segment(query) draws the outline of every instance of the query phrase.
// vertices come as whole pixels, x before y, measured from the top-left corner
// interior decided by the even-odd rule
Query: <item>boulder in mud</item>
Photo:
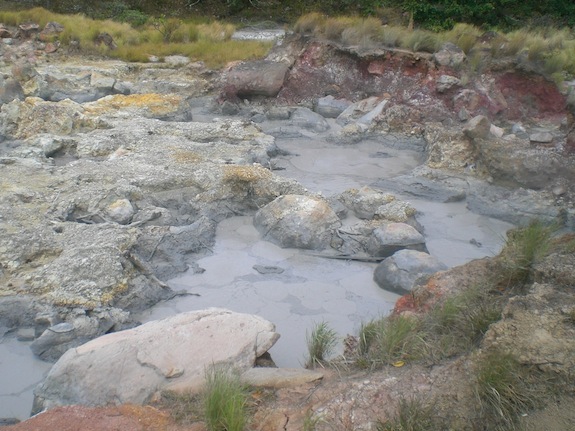
[[[303,107],[299,107],[294,110],[291,115],[291,122],[294,126],[315,132],[319,133],[324,132],[330,128],[330,126],[322,115],[318,114],[307,108]]]
[[[329,247],[335,230],[341,226],[341,222],[336,214],[326,201],[322,199],[303,195],[285,195],[278,198],[259,210],[254,217],[254,225],[264,238],[285,248],[291,247],[296,248],[321,250]]]
[[[285,63],[266,60],[257,60],[259,61],[245,62],[234,67],[229,73],[227,77],[227,85],[235,87],[238,97],[263,96],[272,97],[277,95],[283,84],[288,71],[288,67]]]
[[[253,367],[256,358],[269,350],[279,337],[273,324],[255,315],[242,314],[223,309],[212,308],[205,310],[183,313],[163,320],[150,322],[135,328],[105,335],[76,348],[68,350],[53,367],[44,382],[35,389],[34,414],[57,406],[76,404],[90,406],[101,406],[127,403],[144,404],[158,391],[167,390],[198,392],[203,386],[206,368],[219,364],[231,365],[241,372]]]
[[[338,196],[338,200],[347,208],[353,211],[355,216],[361,219],[372,219],[377,212],[379,207],[395,200],[393,195],[381,192],[369,187],[365,186],[360,189],[349,189],[343,192]]]
[[[376,228],[373,232],[368,243],[368,251],[370,255],[380,257],[388,257],[400,250],[406,249],[427,252],[424,236],[413,227],[404,223],[389,223]]]
[[[409,293],[412,289],[419,278],[447,269],[445,265],[427,253],[413,250],[400,250],[380,263],[376,268],[374,275],[374,281],[382,288],[386,290],[401,294]]]
[[[317,104],[315,108],[316,112],[326,118],[337,118],[345,109],[351,105],[351,102],[345,99],[336,99],[332,96],[328,95],[317,100]]]

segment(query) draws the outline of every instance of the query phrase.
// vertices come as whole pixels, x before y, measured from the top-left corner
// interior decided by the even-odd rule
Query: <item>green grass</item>
[[[424,317],[423,325],[426,329],[425,339],[426,343],[426,353],[427,359],[433,362],[468,352],[477,347],[480,343],[491,324],[500,320],[505,298],[501,294],[490,291],[489,284],[473,286],[453,296],[447,298],[433,307]]]
[[[392,364],[398,361],[404,361],[415,360],[420,358],[423,345],[424,335],[418,319],[401,315],[395,315],[372,321],[360,327],[358,352],[359,356],[359,365],[374,368],[380,368],[384,366]]]
[[[552,225],[548,225],[538,220],[534,220],[527,225],[508,232],[506,242],[500,256],[500,270],[495,275],[495,282],[500,289],[520,290],[531,281],[533,273],[533,266],[548,254],[551,248],[553,236],[557,230],[557,226]]]
[[[338,337],[336,331],[330,328],[326,322],[322,322],[315,325],[311,332],[311,333],[306,334],[306,338],[308,353],[308,359],[306,363],[306,366],[311,368],[317,365],[322,365],[333,352],[337,344]]]
[[[476,380],[474,390],[478,404],[480,423],[487,429],[497,431],[507,431],[517,429],[517,422],[520,415],[526,413],[537,406],[538,399],[541,395],[533,381],[533,375],[526,367],[521,365],[512,355],[495,351],[487,354],[477,360]]]
[[[152,55],[160,58],[170,55],[185,55],[196,61],[203,61],[209,68],[220,68],[231,61],[255,59],[264,57],[272,46],[272,42],[229,40],[236,29],[232,24],[217,22],[200,22],[196,19],[184,20],[172,18],[151,18],[147,23],[134,28],[129,23],[109,20],[95,20],[82,15],[63,15],[50,12],[42,8],[33,8],[28,10],[0,12],[0,22],[13,26],[26,22],[36,22],[42,27],[49,21],[56,21],[64,26],[64,31],[51,39],[58,39],[65,48],[73,41],[79,42],[80,54],[106,56],[132,62],[147,62]],[[94,43],[97,36],[104,32],[110,34],[118,47],[114,51],[102,45],[98,46]]]
[[[206,371],[206,380],[203,398],[204,419],[209,431],[243,431],[248,423],[248,392],[247,387],[240,381],[239,375],[225,368],[213,367]]]
[[[445,429],[441,420],[435,415],[433,404],[426,404],[421,400],[417,398],[401,398],[399,401],[397,412],[393,417],[385,421],[379,421],[376,425],[376,431],[435,431]]]

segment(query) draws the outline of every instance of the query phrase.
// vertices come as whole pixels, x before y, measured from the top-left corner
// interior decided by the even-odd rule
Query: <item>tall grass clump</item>
[[[296,33],[307,34],[313,34],[323,27],[326,19],[325,15],[317,12],[313,12],[304,15],[299,18],[296,22],[294,26],[294,30]]]
[[[423,324],[426,329],[425,339],[426,343],[425,347],[427,358],[432,361],[439,360],[468,352],[479,345],[490,325],[500,320],[504,304],[504,299],[501,295],[490,292],[490,288],[488,284],[472,286],[453,296],[449,297],[437,304],[425,315]]]
[[[337,344],[337,333],[331,328],[330,328],[325,321],[315,325],[310,334],[306,334],[306,339],[309,358],[306,363],[306,367],[313,367],[317,365],[321,365],[333,352]]]
[[[376,425],[376,431],[435,431],[444,429],[445,424],[435,415],[434,406],[431,404],[425,404],[420,398],[400,398],[397,411],[395,415],[386,421],[379,421]]]
[[[414,30],[406,35],[401,42],[401,47],[407,49],[411,50],[415,52],[419,51],[432,53],[436,52],[440,44],[440,40],[436,33],[424,30]]]
[[[226,369],[217,367],[213,367],[206,371],[206,381],[203,396],[204,418],[209,431],[243,431],[248,423],[248,395],[247,388],[241,382],[238,374]]]
[[[316,28],[315,35],[322,36],[329,40],[340,41],[342,37],[342,33],[346,30],[355,26],[358,22],[360,18],[354,17],[349,17],[331,17],[327,18],[321,25]]]
[[[546,224],[539,220],[534,220],[527,225],[507,232],[507,238],[503,249],[500,255],[500,269],[496,276],[496,282],[499,288],[521,288],[531,280],[533,273],[533,266],[548,254],[552,245],[553,234],[557,231],[557,226]]]
[[[460,23],[455,25],[451,30],[444,33],[442,37],[445,41],[450,42],[456,45],[460,48],[468,55],[471,50],[476,44],[478,39],[481,35],[481,31],[476,27],[472,25]]]
[[[395,315],[372,321],[363,325],[360,329],[358,351],[359,356],[358,365],[373,368],[377,368],[394,363],[401,360],[414,360],[420,358],[423,345],[424,345],[424,334],[422,330],[418,319],[401,315]]]
[[[401,27],[386,26],[382,29],[381,40],[384,46],[389,47],[396,47],[400,45],[401,41],[405,36],[407,30]]]
[[[382,32],[383,28],[380,21],[375,18],[366,18],[360,20],[354,25],[344,30],[341,35],[342,44],[351,45],[355,45],[370,46],[381,39]]]
[[[476,373],[476,381],[474,385],[474,391],[478,402],[479,416],[483,429],[498,431],[507,431],[517,429],[517,423],[519,416],[536,407],[537,396],[541,396],[536,390],[532,376],[527,368],[523,366],[510,354],[495,351],[487,354],[476,362],[477,366]]]

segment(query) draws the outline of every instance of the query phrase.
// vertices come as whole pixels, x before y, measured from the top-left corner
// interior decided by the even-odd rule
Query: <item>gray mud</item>
[[[224,307],[240,312],[257,314],[275,323],[281,338],[271,350],[272,357],[279,367],[300,367],[306,360],[306,334],[310,332],[315,324],[325,321],[343,337],[347,334],[357,334],[361,323],[386,315],[391,311],[398,296],[380,289],[373,280],[374,263],[325,259],[301,250],[283,249],[260,239],[250,217],[235,217],[219,223],[213,255],[197,261],[204,273],[191,270],[168,283],[174,289],[200,295],[181,297],[158,305],[139,316],[144,321],[167,317],[176,313],[210,307]],[[292,139],[276,139],[277,147],[291,154],[274,160],[277,174],[296,180],[313,192],[320,192],[326,196],[339,193],[349,188],[369,185],[381,178],[390,178],[407,173],[421,163],[422,154],[412,149],[399,149],[396,140],[392,142],[369,140],[350,145],[333,144],[317,136]],[[419,209],[417,219],[423,226],[430,253],[449,266],[461,265],[473,259],[497,254],[501,248],[505,231],[513,225],[469,212],[464,202],[441,203],[410,199],[400,196]],[[272,268],[271,273],[261,274],[255,269],[256,265]]]

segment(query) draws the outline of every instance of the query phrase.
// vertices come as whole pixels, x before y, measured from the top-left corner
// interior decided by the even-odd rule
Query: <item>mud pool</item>
[[[213,254],[197,262],[205,271],[200,274],[186,273],[168,282],[173,289],[186,291],[200,296],[184,296],[159,304],[137,317],[143,321],[155,320],[181,312],[211,307],[222,307],[241,312],[257,314],[273,322],[282,336],[270,352],[278,366],[299,368],[306,360],[305,334],[317,323],[325,321],[342,336],[357,333],[361,323],[388,314],[398,296],[381,289],[371,280],[376,264],[319,258],[306,251],[280,248],[260,239],[250,216],[231,218],[220,223]],[[421,162],[421,149],[408,146],[406,150],[396,138],[390,142],[369,140],[351,145],[338,145],[311,134],[293,139],[276,139],[278,147],[292,154],[273,160],[276,174],[296,179],[311,191],[329,196],[349,188],[369,185],[382,178],[390,178],[407,173]],[[398,195],[419,209],[417,219],[424,227],[429,252],[449,266],[455,266],[473,259],[496,254],[500,249],[504,232],[512,226],[503,222],[474,214],[467,210],[464,202],[444,204]],[[23,420],[28,417],[32,404],[34,387],[41,381],[51,365],[34,358],[27,343],[18,341],[14,335],[8,334],[0,340],[0,418],[15,417]],[[262,273],[253,268],[260,264]]]
[[[387,314],[391,311],[398,296],[380,289],[372,279],[376,263],[325,259],[306,251],[280,248],[271,243],[261,240],[249,217],[235,217],[219,223],[213,255],[197,261],[204,273],[195,274],[191,271],[170,281],[170,287],[200,296],[184,296],[159,305],[139,316],[142,321],[159,319],[181,312],[211,307],[223,307],[239,312],[257,314],[273,322],[282,336],[270,352],[277,365],[283,367],[300,367],[306,360],[306,336],[316,323],[325,321],[343,337],[357,333],[361,323]],[[278,175],[296,179],[312,192],[320,192],[327,197],[349,188],[369,185],[379,178],[391,178],[408,172],[420,163],[421,154],[414,149],[402,150],[397,148],[398,141],[386,142],[371,140],[348,146],[339,145],[311,137],[300,139],[277,139],[278,147],[292,154],[275,160]],[[474,214],[467,210],[464,202],[446,204],[402,197],[419,209],[418,220],[424,227],[429,252],[450,267],[465,263],[473,259],[496,254],[500,249],[504,232],[512,226],[507,223]],[[264,269],[262,274],[256,269],[258,265]]]

